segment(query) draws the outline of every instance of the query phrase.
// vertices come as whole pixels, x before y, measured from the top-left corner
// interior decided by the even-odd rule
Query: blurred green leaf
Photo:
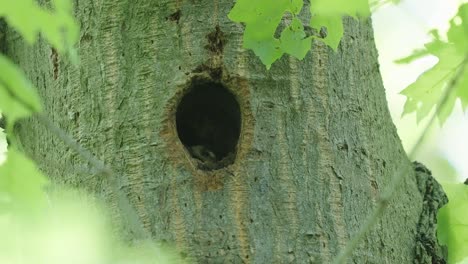
[[[311,1],[310,10],[312,17],[309,25],[314,28],[319,32],[322,26],[326,27],[328,34],[322,41],[328,45],[334,50],[336,51],[344,32],[342,21],[342,17],[346,15],[352,16],[356,18],[359,15],[365,17],[370,16],[370,9],[368,4],[368,0],[356,0],[352,1],[346,0],[336,0],[332,1],[328,0],[317,0]]]
[[[6,162],[0,166],[0,213],[4,213],[9,211],[16,212],[26,212],[31,215],[36,211],[44,208],[46,201],[46,196],[44,190],[44,188],[48,181],[45,176],[43,176],[32,161],[14,149],[8,149]]]
[[[312,42],[312,37],[306,37],[302,23],[297,17],[294,17],[290,26],[283,31],[280,38],[281,43],[281,47],[284,52],[290,54],[298,59],[302,60],[305,56],[308,51],[310,50]]]
[[[370,7],[372,12],[374,12],[381,7],[385,6],[383,5],[392,4],[396,5],[398,4],[402,1],[400,0],[369,0],[369,5]]]
[[[468,106],[468,67],[465,66],[468,62],[468,3],[460,6],[458,13],[450,22],[451,26],[447,34],[448,42],[442,41],[436,30],[430,31],[433,37],[433,41],[425,45],[425,49],[418,50],[409,56],[396,61],[398,63],[409,63],[416,59],[429,55],[436,56],[439,60],[436,65],[419,76],[417,80],[400,93],[408,97],[404,107],[403,115],[416,112],[418,122],[428,115],[433,108],[436,107],[438,118],[443,124],[454,108],[456,100],[460,98],[464,111]],[[449,86],[454,86],[442,110],[438,104]],[[460,78],[454,82],[456,76]]]
[[[395,63],[402,64],[407,64],[412,62],[415,60],[419,59],[428,55],[430,55],[429,51],[425,49],[420,49],[413,51],[413,53],[407,57],[401,58],[395,61]]]
[[[327,29],[327,35],[322,41],[336,51],[338,47],[344,32],[341,15],[335,16],[315,15],[311,20],[310,26],[314,28],[319,32],[322,26]]]
[[[0,5],[0,17],[4,17],[10,26],[14,28],[24,37],[27,42],[31,44],[35,42],[39,33],[42,33],[45,39],[61,53],[70,53],[72,61],[77,61],[76,53],[72,46],[78,41],[79,35],[79,27],[72,15],[73,7],[70,0],[52,0],[53,10],[50,10],[40,7],[36,0],[16,0],[14,1],[3,1]]]
[[[449,203],[439,210],[437,220],[437,235],[440,245],[447,245],[448,249],[448,259],[449,263],[456,263],[468,257],[468,186],[463,184],[445,183],[441,183],[449,199]]]
[[[270,36],[266,36],[262,37],[257,34],[258,30],[253,26],[247,25],[245,29],[244,36],[244,48],[252,49],[256,55],[260,58],[263,64],[269,69],[272,63],[278,59],[283,55],[283,51],[280,48],[280,43],[278,39],[273,38],[273,34]]]
[[[6,134],[4,133],[4,129],[0,128],[0,167],[6,159],[7,145]]]
[[[359,15],[362,16],[370,16],[370,11],[369,7],[368,0],[352,0],[354,1],[346,0],[332,0],[334,1],[326,0],[311,0],[311,10],[312,14],[318,14],[330,16],[338,16],[349,15],[355,17]]]
[[[7,120],[9,124],[14,123],[17,119],[29,116],[35,112],[41,112],[41,106],[39,98],[35,89],[19,68],[4,56],[0,54],[0,108],[2,109],[2,113],[9,117]]]
[[[232,21],[246,24],[244,35],[244,48],[252,49],[255,53],[267,67],[269,69],[272,63],[281,57],[285,53],[293,52],[296,55],[301,56],[304,51],[299,49],[303,48],[308,43],[299,40],[302,44],[297,45],[292,43],[293,39],[298,39],[296,35],[286,32],[287,30],[300,33],[297,29],[293,29],[292,25],[283,30],[282,36],[283,40],[276,39],[274,36],[276,30],[285,12],[289,12],[294,16],[298,14],[302,8],[303,0],[278,0],[273,4],[268,0],[259,0],[255,1],[245,0],[238,0],[228,16]]]

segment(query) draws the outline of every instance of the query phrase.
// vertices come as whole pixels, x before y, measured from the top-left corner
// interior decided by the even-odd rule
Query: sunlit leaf
[[[9,149],[7,156],[6,162],[0,166],[0,213],[4,213],[6,211],[18,211],[31,213],[42,208],[45,204],[46,198],[44,190],[47,180],[40,172],[32,161],[14,149]]]
[[[278,59],[285,53],[289,53],[297,57],[304,57],[304,48],[309,40],[299,39],[297,34],[301,34],[297,28],[297,19],[294,25],[290,25],[283,30],[281,40],[274,37],[275,32],[282,18],[287,11],[294,16],[298,14],[302,8],[303,0],[279,0],[272,4],[270,0],[259,0],[255,1],[245,0],[239,0],[228,15],[231,20],[237,22],[242,22],[246,24],[244,35],[244,48],[252,49],[256,55],[260,58],[263,64],[270,68],[271,64]],[[300,43],[293,43],[295,41]]]
[[[0,166],[4,162],[6,158],[7,146],[6,134],[5,134],[3,129],[0,126]]]
[[[55,47],[58,52],[67,52],[72,55],[74,55],[73,45],[76,43],[79,37],[79,27],[72,15],[73,10],[71,1],[67,0],[52,0],[53,10],[49,10],[39,6],[36,0],[17,0],[13,1],[2,1],[0,5],[0,17],[5,17],[6,21],[21,34],[28,43],[34,43],[40,32],[46,40]],[[71,59],[77,59],[73,57]]]
[[[441,183],[449,199],[449,203],[439,210],[437,220],[437,235],[440,245],[447,245],[448,249],[448,257],[449,263],[456,263],[468,257],[468,185],[448,183]]]
[[[322,27],[327,28],[328,36],[307,36],[304,30],[303,22],[297,17],[303,6],[303,0],[282,0],[274,1],[274,5],[270,0],[259,0],[255,1],[247,0],[238,0],[228,16],[232,21],[240,23],[245,23],[244,42],[244,48],[252,49],[254,52],[268,68],[285,53],[293,56],[299,59],[303,59],[310,48],[312,43],[312,38],[317,38],[336,50],[343,35],[344,31],[342,21],[342,16],[349,15],[355,17],[359,15],[365,16],[369,16],[369,8],[367,0],[315,0],[311,2],[310,9],[312,16],[310,23],[307,23],[319,33]],[[282,31],[279,39],[275,38],[275,33],[281,21],[285,16],[292,16],[291,23]]]
[[[427,55],[431,55],[436,56],[439,60],[437,64],[422,74],[415,82],[411,84],[400,93],[408,97],[404,107],[403,115],[416,112],[418,122],[428,115],[433,108],[436,107],[438,118],[443,124],[453,110],[457,99],[460,99],[463,109],[466,110],[468,106],[468,68],[466,64],[468,63],[468,3],[461,6],[456,16],[450,22],[451,26],[447,34],[448,42],[442,41],[436,30],[430,31],[433,37],[433,41],[425,45],[425,49],[416,51],[411,55],[396,62],[401,63],[407,63]],[[440,101],[446,93],[448,88],[452,88],[443,108],[440,107]]]
[[[318,14],[330,16],[345,15],[355,16],[359,15],[364,16],[370,16],[370,11],[369,7],[368,0],[332,0],[334,1],[326,0],[311,0],[311,9],[314,14]]]
[[[414,50],[412,54],[407,56],[408,57],[401,58],[395,61],[395,63],[402,64],[407,64],[412,62],[425,56],[430,55],[429,51],[425,49],[417,49],[419,50]]]
[[[4,56],[0,54],[0,108],[4,114],[8,117],[8,122],[11,123],[20,118],[28,116],[35,112],[41,112],[41,106],[40,101],[35,89],[19,68]]]
[[[346,0],[311,0],[310,11],[312,15],[310,26],[314,28],[318,31],[323,27],[327,27],[327,36],[322,41],[328,45],[336,51],[344,32],[342,17],[346,15],[356,17],[359,15],[365,17],[370,16],[370,9],[367,0],[356,0],[352,1]]]
[[[312,41],[312,37],[306,37],[302,23],[296,16],[292,22],[290,26],[283,31],[280,38],[281,43],[281,47],[283,51],[301,60],[305,57],[306,54],[310,49]]]
[[[336,51],[343,35],[344,34],[344,30],[341,15],[335,16],[316,15],[312,17],[310,25],[318,31],[324,26],[327,30],[327,35],[322,41]]]

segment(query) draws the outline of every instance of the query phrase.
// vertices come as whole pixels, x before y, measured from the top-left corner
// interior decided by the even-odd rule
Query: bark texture
[[[420,192],[413,168],[402,147],[388,111],[370,22],[345,18],[345,34],[337,53],[317,41],[303,62],[284,55],[268,72],[253,53],[242,48],[242,26],[229,21],[226,15],[233,6],[232,0],[140,0],[83,0],[75,2],[76,14],[81,26],[81,37],[78,44],[81,65],[73,66],[42,41],[32,48],[24,44],[11,31],[7,39],[9,56],[22,66],[39,90],[48,115],[83,146],[89,149],[116,172],[117,190],[102,175],[90,173],[90,166],[34,120],[21,123],[17,129],[23,146],[41,165],[43,170],[57,182],[83,187],[97,194],[109,203],[127,238],[140,239],[144,234],[137,232],[129,212],[119,201],[119,191],[126,195],[137,212],[144,231],[155,239],[173,242],[185,254],[199,263],[329,263],[359,229],[396,170],[402,167],[407,173],[388,209],[354,253],[349,263],[410,263],[415,261],[416,243],[425,194]],[[196,85],[214,86],[230,91],[239,104],[240,131],[233,151],[224,154],[229,160],[217,167],[204,166],[179,139],[176,120],[177,107],[185,94]],[[206,101],[216,111],[225,109],[215,99]],[[213,150],[209,157],[223,154]]]

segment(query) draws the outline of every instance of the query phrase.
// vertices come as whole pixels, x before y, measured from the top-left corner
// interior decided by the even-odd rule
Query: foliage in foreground
[[[449,263],[457,263],[467,258],[468,246],[468,185],[452,183],[442,183],[443,188],[449,199],[449,203],[439,210],[437,219],[438,223],[437,235],[441,245],[446,245],[449,250]]]
[[[413,83],[400,93],[407,97],[403,114],[416,112],[418,122],[428,115],[435,106],[439,119],[443,124],[451,113],[458,98],[460,100],[464,111],[468,110],[468,2],[459,7],[458,12],[455,17],[450,20],[450,27],[447,33],[447,41],[442,40],[439,34],[435,29],[430,32],[434,40],[426,44],[424,48],[413,52],[410,56],[397,60],[397,63],[408,63],[425,56],[436,56],[438,59],[438,63],[430,69],[425,72]],[[441,108],[441,100],[446,97],[445,105]],[[447,88],[453,86],[450,92]],[[454,79],[457,83],[452,83]]]
[[[89,264],[103,264],[107,263],[124,264],[187,263],[176,252],[165,245],[157,244],[148,240],[135,242],[132,246],[128,246],[113,235],[113,228],[108,216],[104,215],[105,211],[98,201],[81,192],[66,189],[62,187],[54,191],[49,191],[47,205],[34,213],[30,211],[12,212],[0,215],[0,233],[3,237],[0,241],[0,263],[5,264],[61,264],[66,263]]]
[[[368,0],[336,0],[332,1],[328,0],[316,0],[311,2],[309,11],[312,17],[305,26],[298,16],[304,5],[303,0],[277,0],[273,6],[270,0],[260,0],[256,1],[244,0],[238,0],[228,16],[234,22],[245,23],[244,40],[243,46],[247,49],[252,49],[265,65],[269,69],[273,63],[287,53],[301,60],[305,57],[306,53],[311,49],[312,39],[318,39],[328,45],[336,51],[344,31],[342,20],[342,15],[349,15],[355,17],[359,15],[366,17],[370,15]],[[290,22],[282,31],[279,38],[275,36],[278,26],[286,12],[291,15]],[[305,28],[312,29],[306,33]]]

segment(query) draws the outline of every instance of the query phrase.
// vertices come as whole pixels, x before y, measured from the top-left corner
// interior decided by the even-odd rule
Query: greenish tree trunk
[[[432,263],[430,246],[435,253],[439,247],[434,242],[435,210],[423,206],[432,198],[426,191],[432,180],[421,167],[417,176],[402,147],[388,111],[370,22],[345,18],[345,34],[337,52],[316,41],[303,62],[284,55],[268,72],[253,53],[242,48],[243,27],[228,20],[227,14],[234,4],[226,0],[140,0],[82,0],[75,1],[76,15],[82,28],[78,47],[81,63],[75,67],[42,41],[31,49],[12,32],[7,35],[8,55],[23,67],[39,90],[48,116],[57,124],[114,170],[118,188],[113,188],[104,175],[90,173],[90,165],[33,119],[21,123],[17,128],[22,146],[56,182],[85,188],[107,201],[113,212],[114,220],[122,224],[122,233],[129,239],[140,239],[149,234],[153,239],[173,242],[182,252],[200,263],[329,263],[355,234],[373,209],[380,193],[387,187],[398,167],[404,169],[406,175],[389,207],[353,254],[351,263]],[[135,229],[130,212],[121,203],[118,191],[127,196],[142,225]],[[425,245],[421,237],[428,237]]]

